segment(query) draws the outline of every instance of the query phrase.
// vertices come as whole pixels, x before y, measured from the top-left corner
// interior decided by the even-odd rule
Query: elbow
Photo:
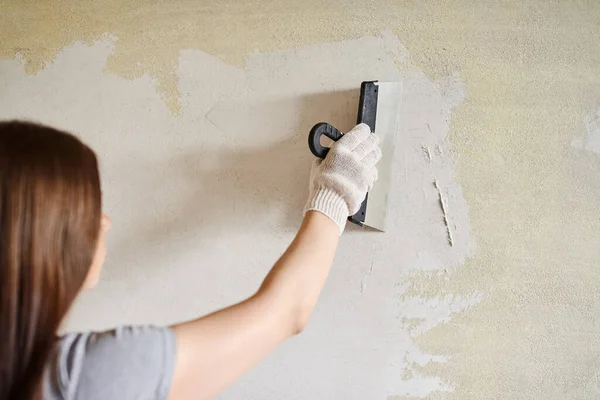
[[[306,326],[306,324],[304,323],[298,323],[292,327],[291,336],[295,336],[298,335],[303,332]]]
[[[255,297],[263,299],[269,314],[273,315],[276,319],[277,326],[284,329],[285,336],[289,337],[297,335],[304,331],[307,325],[315,305],[313,302],[307,302],[302,299],[299,301],[295,296],[291,296],[286,291],[284,295],[281,291],[276,291],[267,285],[263,285]]]
[[[312,307],[307,308],[302,308],[296,311],[292,320],[293,321],[292,326],[292,336],[302,333],[307,326],[312,312]]]

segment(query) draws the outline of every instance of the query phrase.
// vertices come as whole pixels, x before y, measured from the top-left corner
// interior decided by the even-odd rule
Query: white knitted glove
[[[332,144],[325,159],[319,159],[314,162],[311,172],[309,190],[309,197],[305,207],[304,212],[315,210],[325,215],[334,221],[340,227],[340,234],[343,232],[348,216],[355,214],[358,210],[367,193],[372,187],[377,178],[377,170],[375,166],[381,157],[381,151],[378,137],[370,131],[369,125],[359,124],[336,142]]]

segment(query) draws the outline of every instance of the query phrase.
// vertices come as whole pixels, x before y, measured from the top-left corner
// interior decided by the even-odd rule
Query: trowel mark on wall
[[[409,332],[410,338],[416,338],[451,320],[454,315],[465,312],[485,298],[484,293],[475,291],[464,295],[450,294],[428,298],[421,296],[407,296],[402,299],[400,319],[403,329]],[[437,355],[427,353],[407,340],[404,353],[405,371],[403,379],[406,385],[388,399],[403,399],[407,396],[420,398],[424,398],[431,394],[431,390],[424,390],[428,386],[442,392],[450,392],[455,389],[454,385],[437,377],[428,376],[422,372],[422,368],[431,363],[446,363],[451,362],[451,356]],[[421,382],[427,382],[427,386],[423,383],[419,386],[413,383]]]
[[[572,140],[572,146],[581,149],[589,151],[600,155],[600,105],[598,108],[590,111],[584,115],[583,121],[584,131],[583,135]]]
[[[422,147],[427,162],[430,163],[434,160],[433,159],[432,153],[429,147],[423,144]]]
[[[449,321],[453,315],[467,310],[478,303],[485,298],[485,294],[475,291],[466,295],[450,294],[440,297],[425,298],[418,296],[407,297],[403,299],[403,312],[402,316],[405,327],[409,330],[412,337],[417,337],[439,325]]]
[[[452,110],[461,104],[464,100],[466,95],[464,87],[461,82],[460,74],[456,71],[439,79],[434,83],[434,87],[438,90],[443,101],[443,110],[449,115]]]
[[[440,206],[443,212],[443,216],[445,225],[447,230],[448,242],[452,247],[454,244],[452,232],[448,218],[448,213],[446,201],[439,186],[437,179],[434,181],[434,185],[438,193]]]

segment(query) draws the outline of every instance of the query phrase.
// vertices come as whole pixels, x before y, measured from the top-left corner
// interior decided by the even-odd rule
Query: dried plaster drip
[[[429,147],[423,144],[421,145],[422,149],[426,156],[426,160],[429,164],[430,163],[433,161],[433,156],[431,151]]]
[[[451,246],[453,246],[454,242],[453,237],[448,218],[447,205],[441,191],[437,180],[434,180],[434,185],[438,192],[440,205],[442,209],[444,217],[444,221],[447,229],[448,241]]]
[[[438,144],[437,143],[435,147],[437,151],[439,156],[443,156],[443,151],[440,145]]]
[[[362,295],[365,291],[366,287],[366,280],[373,274],[374,262],[375,261],[371,261],[370,267],[368,272],[363,280],[361,281],[360,286],[360,292]]]

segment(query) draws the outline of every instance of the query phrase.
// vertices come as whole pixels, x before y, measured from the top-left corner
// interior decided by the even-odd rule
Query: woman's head
[[[108,220],[103,219],[101,209],[101,190],[96,158],[93,151],[72,135],[47,127],[25,122],[0,122],[0,390],[0,399],[36,397],[46,361],[60,323],[81,288],[95,283],[104,255],[103,228],[107,228]]]

